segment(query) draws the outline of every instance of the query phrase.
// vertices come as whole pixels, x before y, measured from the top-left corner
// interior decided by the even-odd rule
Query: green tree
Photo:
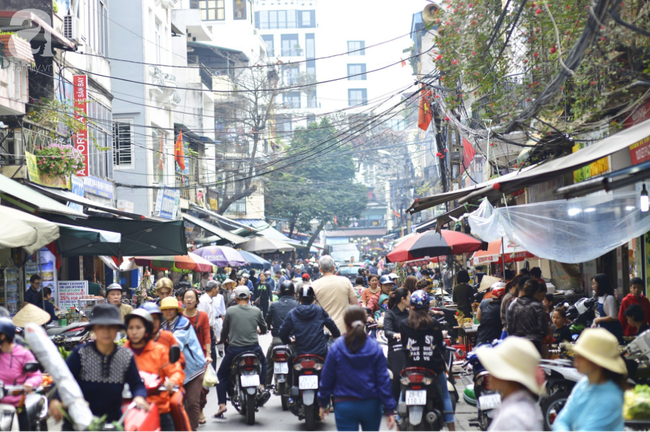
[[[366,207],[368,199],[366,187],[355,182],[355,168],[351,146],[332,142],[332,137],[336,135],[336,129],[328,118],[323,118],[320,123],[313,122],[306,128],[299,128],[295,131],[288,151],[290,166],[285,172],[272,174],[267,182],[265,198],[265,207],[268,215],[288,220],[290,225],[290,238],[298,230],[308,231],[312,230],[312,222],[318,223],[308,243],[309,248],[326,225],[335,221],[340,225],[345,225],[351,219],[359,216]],[[325,141],[337,150],[301,162],[305,150]]]

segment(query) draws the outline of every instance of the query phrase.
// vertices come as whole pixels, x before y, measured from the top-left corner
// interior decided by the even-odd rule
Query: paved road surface
[[[204,411],[207,418],[207,424],[199,426],[199,431],[228,430],[271,430],[294,431],[306,431],[305,422],[300,420],[289,411],[282,411],[280,399],[278,396],[272,396],[268,403],[257,412],[255,426],[246,425],[244,416],[238,414],[234,408],[229,404],[225,420],[211,418],[218,408],[216,394],[216,389],[212,388],[208,396],[208,402]],[[478,430],[469,426],[469,419],[476,416],[476,408],[468,405],[462,400],[462,392],[464,388],[459,379],[457,387],[461,397],[456,409],[456,424],[457,430]],[[325,421],[317,424],[317,431],[337,430],[333,412]],[[271,339],[270,335],[260,336],[260,342],[265,353]],[[50,431],[61,431],[61,423],[56,424],[49,418],[48,425]],[[387,430],[385,422],[383,421],[381,430]]]

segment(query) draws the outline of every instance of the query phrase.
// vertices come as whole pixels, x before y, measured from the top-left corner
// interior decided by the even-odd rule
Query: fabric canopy
[[[204,220],[194,216],[184,213],[182,215],[183,219],[191,223],[199,226],[203,229],[215,235],[218,238],[210,238],[211,242],[215,242],[219,244],[232,244],[236,245],[247,242],[247,239],[238,235],[232,233],[225,229],[216,226]]]
[[[60,237],[57,242],[58,250],[62,257],[79,256],[88,256],[97,255],[104,252],[107,248],[119,248],[121,241],[121,234],[116,232],[101,230],[78,226],[57,223],[60,233]]]
[[[292,246],[282,241],[267,237],[255,237],[247,242],[243,245],[243,249],[250,252],[263,253],[284,252],[288,252],[295,251],[295,247]]]
[[[29,254],[31,254],[60,237],[59,228],[56,224],[49,221],[19,210],[4,206],[0,206],[0,215],[2,222],[0,225],[0,249],[9,248],[17,248],[21,247]]]
[[[247,265],[247,262],[238,251],[232,248],[224,246],[209,246],[200,248],[194,251],[194,253],[202,257],[213,264],[219,267],[224,267],[228,265],[235,267],[241,267]]]
[[[88,216],[82,212],[77,211],[46,196],[26,186],[3,175],[0,175],[0,195],[9,201],[15,202],[15,200],[9,197],[14,197],[26,203],[31,207],[42,212],[68,216],[85,219]]]
[[[175,221],[163,222],[152,220],[136,220],[100,217],[90,217],[86,220],[71,220],[53,216],[52,221],[78,226],[82,226],[99,230],[113,231],[121,234],[121,242],[117,244],[107,243],[97,244],[94,255],[123,256],[131,256],[142,255],[146,256],[187,255],[187,245],[183,221]]]
[[[495,236],[505,235],[512,241],[518,244],[525,250],[540,258],[566,263],[581,263],[595,259],[650,230],[650,212],[642,213],[639,207],[639,194],[635,192],[610,193],[567,200],[560,200],[494,209],[489,203],[484,202],[468,219],[473,232],[485,241],[493,241]]]
[[[534,258],[534,255],[524,249],[516,243],[511,241],[507,238],[502,238],[491,242],[489,242],[487,251],[477,251],[471,258],[472,265],[477,266],[488,263],[495,263],[504,261],[507,263],[522,261],[529,258]]]
[[[257,269],[267,270],[271,268],[271,264],[269,261],[262,258],[257,255],[243,250],[238,251],[246,261],[248,261],[250,268]]]
[[[215,271],[213,264],[205,259],[193,253],[189,252],[187,255],[181,256],[158,256],[154,257],[150,256],[146,257],[134,257],[130,260],[134,262],[139,266],[148,266],[153,268],[164,269],[192,270],[194,271],[207,273]]]
[[[53,198],[75,203],[88,208],[93,208],[102,211],[138,220],[142,219],[141,215],[120,210],[114,207],[97,202],[78,195],[66,190],[54,189],[32,184],[28,185],[35,190],[48,196]]]
[[[482,249],[482,242],[472,237],[460,232],[447,230],[443,230],[439,233],[432,230],[422,234],[417,234],[401,243],[385,257],[391,262],[401,262],[414,260],[420,258],[459,254],[476,251]]]

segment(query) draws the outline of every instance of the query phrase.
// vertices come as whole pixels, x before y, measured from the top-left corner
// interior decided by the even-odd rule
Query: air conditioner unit
[[[83,44],[82,43],[81,32],[81,22],[79,18],[75,16],[71,15],[64,16],[64,36],[68,39],[74,42],[79,45]]]

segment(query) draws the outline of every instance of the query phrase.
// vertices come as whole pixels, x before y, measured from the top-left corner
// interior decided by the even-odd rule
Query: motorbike
[[[571,320],[571,327],[570,325],[571,332],[575,335],[581,334],[584,329],[591,327],[592,323],[595,318],[595,313],[598,303],[596,298],[586,298],[586,297],[579,300],[569,307],[566,312],[567,319]]]
[[[90,334],[89,322],[76,322],[63,327],[54,326],[48,327],[46,329],[47,334],[57,347],[62,347],[69,351],[81,343],[85,342],[89,338]]]
[[[454,359],[456,355],[460,357],[464,356],[464,352],[448,346],[445,346],[445,361],[447,368],[447,386],[449,394],[451,399],[453,410],[455,413],[457,404],[459,400],[459,395],[455,385],[455,378],[453,370]]]
[[[466,389],[463,395],[465,401],[469,404],[477,406],[478,417],[470,422],[470,426],[478,427],[484,431],[488,429],[494,416],[495,409],[499,407],[501,403],[501,399],[500,394],[490,388],[488,379],[489,373],[484,369],[474,351],[468,353],[464,368],[473,378],[473,384]]]
[[[400,373],[401,393],[402,397],[397,406],[397,411],[400,417],[399,426],[400,430],[442,430],[444,423],[444,403],[441,397],[441,391],[437,388],[438,384],[435,372],[429,369],[418,367],[408,367]]]
[[[290,392],[288,380],[287,379],[290,372],[289,367],[289,359],[291,355],[291,348],[287,345],[278,345],[273,348],[272,357],[274,364],[274,380],[276,393],[281,397],[281,402],[283,411],[287,411],[289,407]]]
[[[584,376],[575,369],[572,361],[567,359],[559,359],[551,360],[541,359],[540,366],[546,376],[546,395],[540,399],[540,407],[542,412],[544,423],[544,428],[548,431],[552,430],[552,426],[555,419],[566,403],[571,392],[576,383]]]
[[[296,356],[293,362],[293,384],[290,391],[289,407],[292,413],[297,416],[300,420],[305,419],[307,430],[314,431],[316,422],[319,418],[319,404],[316,396],[318,391],[320,374],[325,362],[324,358],[316,355],[308,354]]]
[[[22,396],[18,409],[12,405],[8,404],[0,404],[0,431],[5,431],[18,430],[18,410],[25,410],[29,424],[30,430],[35,431],[47,430],[47,420],[49,405],[47,397],[43,395],[43,388],[41,387],[26,395],[22,384],[5,384],[0,381],[0,399],[9,396],[23,395]],[[28,362],[23,367],[23,373],[35,372],[41,366],[36,362]]]
[[[253,352],[244,352],[235,357],[232,363],[229,384],[229,395],[232,404],[238,412],[246,417],[246,423],[252,426],[255,422],[255,414],[258,409],[257,402],[257,395],[260,384],[260,379],[263,359]]]

